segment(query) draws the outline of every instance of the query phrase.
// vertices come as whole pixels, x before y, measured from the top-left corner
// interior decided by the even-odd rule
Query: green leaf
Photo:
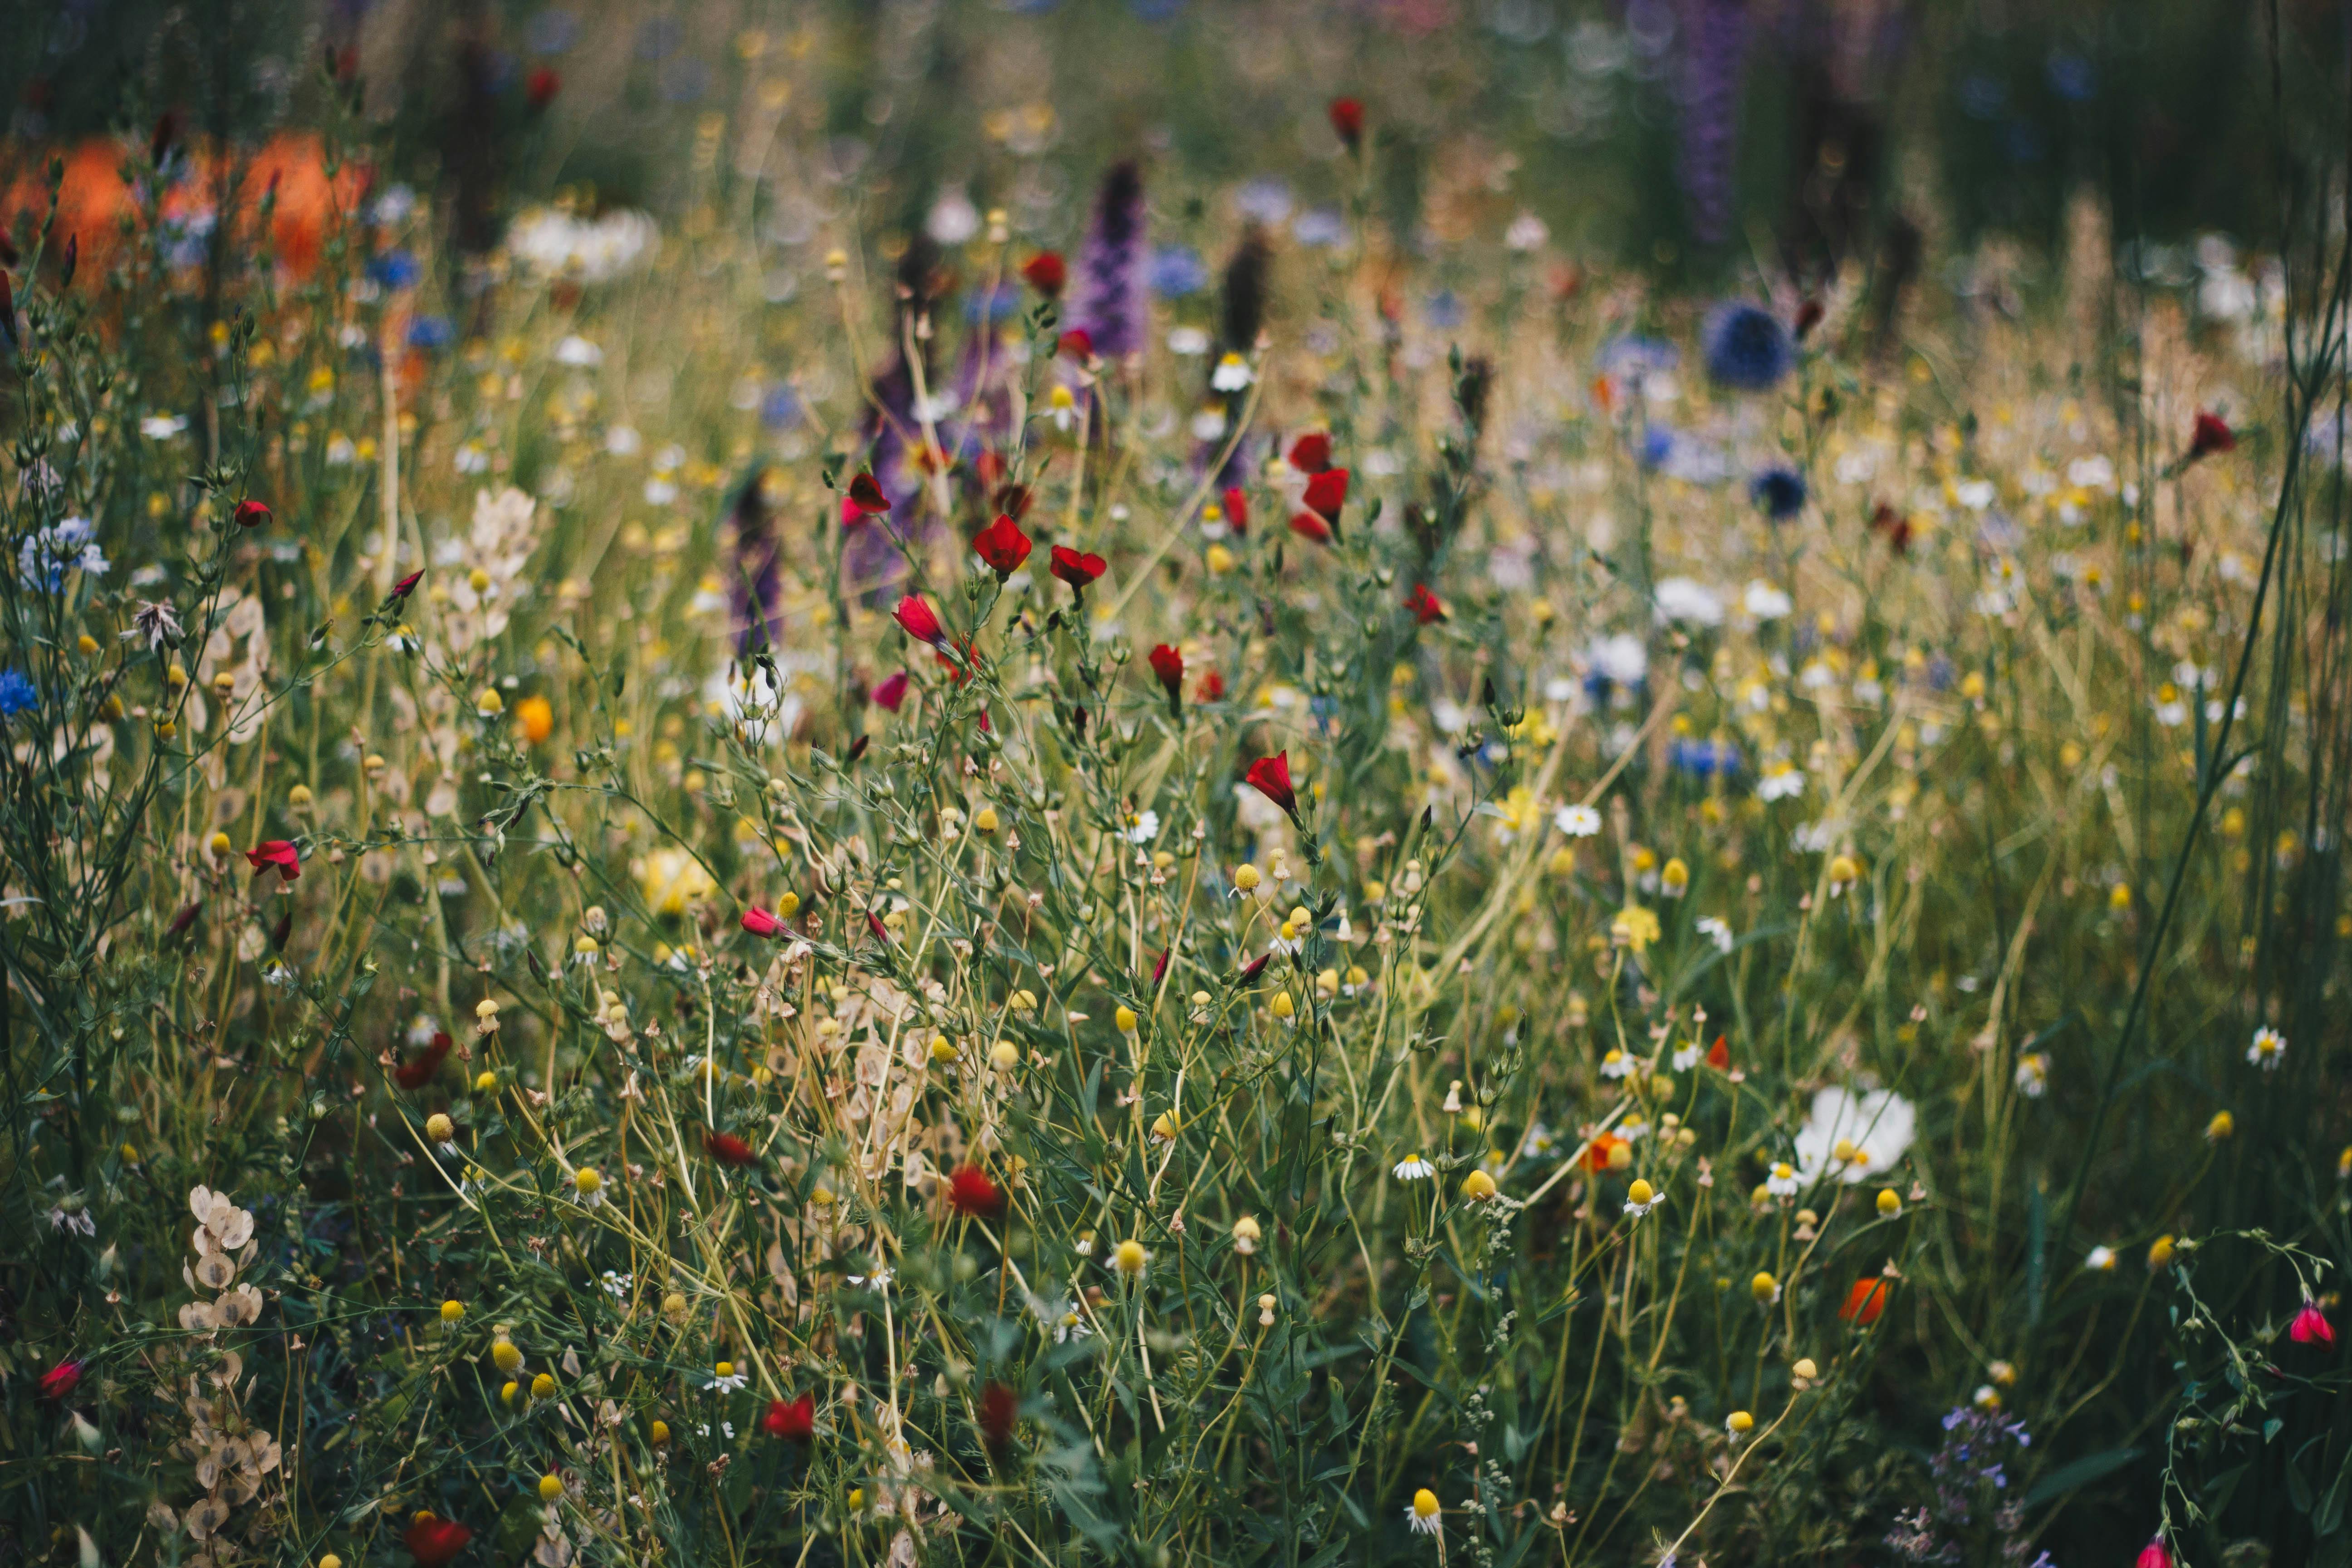
[[[2122,1447],[2094,1453],[2062,1467],[2042,1479],[2024,1496],[2023,1506],[2029,1509],[2074,1491],[2133,1461],[2141,1453],[2137,1447]]]

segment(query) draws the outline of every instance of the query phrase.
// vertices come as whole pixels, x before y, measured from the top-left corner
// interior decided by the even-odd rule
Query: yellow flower
[[[1759,1303],[1769,1305],[1780,1299],[1780,1288],[1774,1276],[1769,1272],[1759,1271],[1751,1281],[1751,1294]]]
[[[521,1367],[523,1361],[522,1353],[509,1339],[501,1338],[493,1342],[491,1356],[494,1363],[500,1373],[511,1374]]]
[[[1648,945],[1659,940],[1662,933],[1661,925],[1655,914],[1643,906],[1629,904],[1613,918],[1610,932],[1613,941],[1627,947],[1638,957],[1644,952]]]
[[[1113,1260],[1117,1272],[1131,1279],[1139,1278],[1145,1269],[1149,1255],[1139,1241],[1130,1238],[1119,1242],[1114,1250]]]
[[[538,1482],[537,1490],[541,1500],[553,1503],[563,1495],[564,1488],[562,1479],[551,1472],[542,1476]]]
[[[667,847],[652,851],[634,863],[631,868],[637,879],[646,902],[656,915],[682,915],[690,903],[709,898],[718,890],[716,883],[698,859],[680,847]]]
[[[446,1323],[456,1323],[464,1318],[467,1310],[463,1303],[455,1300],[448,1300],[444,1301],[439,1310],[440,1319]]]
[[[1737,1410],[1730,1415],[1726,1423],[1727,1430],[1736,1436],[1744,1436],[1753,1429],[1755,1423],[1751,1414],[1744,1410]]]
[[[2174,1237],[2168,1234],[2158,1237],[2151,1245],[2147,1253],[2147,1266],[2153,1270],[2165,1268],[2172,1263],[2175,1254]]]
[[[435,1143],[447,1143],[454,1138],[455,1130],[451,1120],[446,1113],[436,1112],[428,1117],[425,1126],[426,1137]]]
[[[1881,1189],[1876,1199],[1876,1206],[1880,1215],[1889,1217],[1898,1215],[1902,1211],[1902,1201],[1898,1194],[1892,1188]]]
[[[1468,1202],[1484,1202],[1495,1196],[1497,1188],[1492,1177],[1484,1171],[1474,1169],[1465,1177],[1462,1184],[1462,1196]]]
[[[1810,1358],[1801,1358],[1791,1365],[1792,1375],[1798,1380],[1809,1382],[1820,1375],[1817,1364]]]
[[[2234,1132],[2234,1119],[2230,1111],[2222,1110],[2217,1112],[2208,1124],[2205,1134],[2208,1140],[2216,1142],[2229,1139]]]
[[[533,695],[524,699],[516,705],[516,720],[527,742],[534,745],[545,742],[552,732],[554,719],[551,706],[544,696]]]
[[[555,1380],[548,1373],[541,1373],[533,1378],[530,1387],[530,1394],[535,1399],[545,1399],[552,1396],[556,1390]]]

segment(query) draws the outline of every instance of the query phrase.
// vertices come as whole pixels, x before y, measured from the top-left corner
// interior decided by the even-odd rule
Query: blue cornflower
[[[1675,434],[1670,427],[1661,425],[1651,425],[1643,433],[1639,460],[1645,469],[1655,471],[1664,467],[1675,452]]]
[[[1208,270],[1198,252],[1187,246],[1168,245],[1156,247],[1150,254],[1147,272],[1148,286],[1152,293],[1161,298],[1178,298],[1198,293],[1208,286]]]
[[[434,350],[447,347],[455,340],[455,328],[446,317],[437,315],[420,315],[412,321],[406,337],[411,347],[427,350]]]
[[[93,577],[106,574],[110,565],[95,541],[95,526],[86,518],[70,517],[26,537],[21,543],[18,561],[20,579],[25,585],[54,593],[62,588],[67,573],[77,570]]]
[[[1750,482],[1750,496],[1772,521],[1779,522],[1793,518],[1802,510],[1807,495],[1807,487],[1801,475],[1788,467],[1773,466],[1757,474]]]
[[[1741,757],[1738,749],[1727,741],[1683,739],[1671,743],[1668,754],[1669,764],[1675,771],[1703,780],[1720,774],[1727,779],[1736,776],[1740,770]]]
[[[1701,348],[1707,374],[1719,384],[1738,390],[1762,392],[1776,386],[1793,368],[1797,352],[1787,328],[1769,312],[1745,302],[1726,301],[1710,311],[1701,330]]]
[[[385,289],[397,290],[415,286],[421,274],[421,267],[414,254],[405,248],[396,248],[381,253],[368,263],[367,271],[371,280]]]
[[[12,719],[37,708],[38,703],[37,691],[30,679],[22,670],[12,668],[0,672],[0,718]]]

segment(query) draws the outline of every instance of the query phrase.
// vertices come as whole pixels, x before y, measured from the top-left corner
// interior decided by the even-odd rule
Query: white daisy
[[[1795,1168],[1783,1161],[1773,1166],[1765,1184],[1768,1192],[1778,1197],[1792,1197],[1800,1189],[1801,1184]]]
[[[1696,1041],[1691,1041],[1673,1052],[1669,1061],[1674,1070],[1679,1072],[1690,1070],[1700,1060],[1701,1051]]]
[[[1416,1152],[1397,1163],[1392,1168],[1392,1174],[1400,1180],[1415,1181],[1429,1178],[1434,1175],[1434,1166],[1421,1154]]]
[[[1239,353],[1229,353],[1223,356],[1212,375],[1211,384],[1214,390],[1228,394],[1240,391],[1248,386],[1254,379],[1254,374]]]
[[[2093,1247],[2086,1257],[2084,1267],[2093,1271],[2104,1272],[2114,1268],[2117,1256],[2112,1247],[2103,1245]]]
[[[1633,1072],[1638,1064],[1622,1050],[1612,1049],[1606,1053],[1600,1068],[1601,1076],[1613,1079],[1622,1079]]]
[[[1417,1490],[1404,1511],[1409,1525],[1415,1533],[1436,1536],[1442,1533],[1442,1507],[1435,1494],[1427,1488]]]
[[[2018,1090],[2029,1099],[2040,1099],[2047,1091],[2050,1059],[2046,1053],[2033,1052],[2020,1057],[2014,1071],[2014,1082]]]
[[[704,1384],[707,1391],[730,1393],[738,1391],[748,1385],[748,1373],[738,1369],[732,1363],[723,1361],[717,1363],[713,1376]]]
[[[1589,805],[1573,805],[1561,807],[1553,819],[1555,826],[1566,836],[1578,838],[1593,837],[1601,831],[1601,820],[1597,810]]]
[[[1719,917],[1706,916],[1696,921],[1696,930],[1709,940],[1723,953],[1730,953],[1734,945],[1734,934],[1727,922]]]
[[[2267,1072],[2274,1072],[2282,1061],[2286,1046],[2284,1036],[2266,1026],[2256,1029],[2247,1053],[2248,1061]]]
[[[1129,842],[1139,845],[1150,844],[1157,836],[1160,829],[1160,819],[1156,811],[1147,809],[1133,816],[1124,836]]]

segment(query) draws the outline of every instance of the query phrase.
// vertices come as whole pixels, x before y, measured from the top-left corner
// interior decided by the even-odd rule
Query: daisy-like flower
[[[1799,1192],[1801,1184],[1799,1176],[1794,1167],[1784,1162],[1774,1164],[1764,1184],[1770,1194],[1777,1197],[1792,1197]]]
[[[1129,843],[1139,845],[1149,844],[1157,837],[1160,828],[1160,819],[1156,811],[1148,809],[1133,815],[1124,831],[1124,836]]]
[[[1540,1121],[1529,1124],[1522,1137],[1519,1152],[1521,1158],[1550,1158],[1558,1153],[1557,1141],[1549,1130]]]
[[[579,1200],[584,1206],[593,1207],[601,1206],[605,1200],[603,1179],[598,1169],[583,1167],[574,1173],[573,1186]]]
[[[1595,836],[1601,831],[1601,818],[1595,807],[1580,805],[1571,805],[1561,807],[1555,815],[1554,825],[1563,834],[1570,837],[1582,838]]]
[[[1725,920],[1716,916],[1702,917],[1696,923],[1696,930],[1713,943],[1720,952],[1727,954],[1732,951],[1735,940],[1733,931]]]
[[[2274,1072],[2282,1061],[2286,1047],[2285,1037],[2267,1026],[2256,1029],[2247,1053],[2248,1061],[2267,1072]]]
[[[1078,416],[1078,406],[1075,395],[1067,385],[1056,384],[1047,395],[1045,416],[1059,432],[1066,433],[1074,427]]]
[[[1613,1079],[1622,1079],[1633,1072],[1638,1064],[1623,1051],[1611,1048],[1604,1057],[1600,1068],[1601,1076]]]
[[[1413,1181],[1430,1178],[1434,1175],[1434,1166],[1418,1152],[1395,1163],[1391,1173],[1400,1180]]]
[[[1434,1492],[1426,1488],[1417,1489],[1404,1511],[1411,1529],[1416,1533],[1438,1537],[1442,1532],[1442,1507]]]
[[[749,1381],[748,1373],[738,1369],[731,1362],[721,1361],[716,1363],[713,1377],[705,1383],[706,1390],[719,1393],[732,1393],[746,1387]]]
[[[1623,1211],[1628,1218],[1638,1220],[1664,1202],[1664,1194],[1655,1191],[1646,1180],[1636,1179],[1629,1186]]]
[[[1212,387],[1218,392],[1231,394],[1246,388],[1254,379],[1254,374],[1243,357],[1238,353],[1229,353],[1222,357],[1211,378]]]
[[[2020,1057],[2015,1068],[2014,1080],[2017,1089],[2028,1099],[2040,1099],[2047,1090],[2050,1059],[2047,1053],[2032,1052]]]
[[[1676,1072],[1687,1071],[1696,1066],[1701,1056],[1700,1046],[1694,1040],[1686,1043],[1674,1051],[1670,1058],[1672,1068]]]
[[[616,1300],[625,1300],[634,1284],[634,1276],[607,1269],[602,1276],[602,1287]]]
[[[94,1237],[96,1228],[93,1216],[77,1199],[70,1207],[62,1204],[52,1208],[47,1215],[53,1232],[77,1233],[85,1237]]]
[[[869,1287],[877,1291],[887,1290],[894,1277],[893,1273],[888,1268],[878,1268],[869,1275],[846,1275],[847,1283],[854,1287]]]
[[[2086,1256],[2084,1267],[2092,1271],[2104,1272],[2113,1269],[2116,1266],[2117,1256],[2112,1247],[2100,1244],[2093,1247]]]

